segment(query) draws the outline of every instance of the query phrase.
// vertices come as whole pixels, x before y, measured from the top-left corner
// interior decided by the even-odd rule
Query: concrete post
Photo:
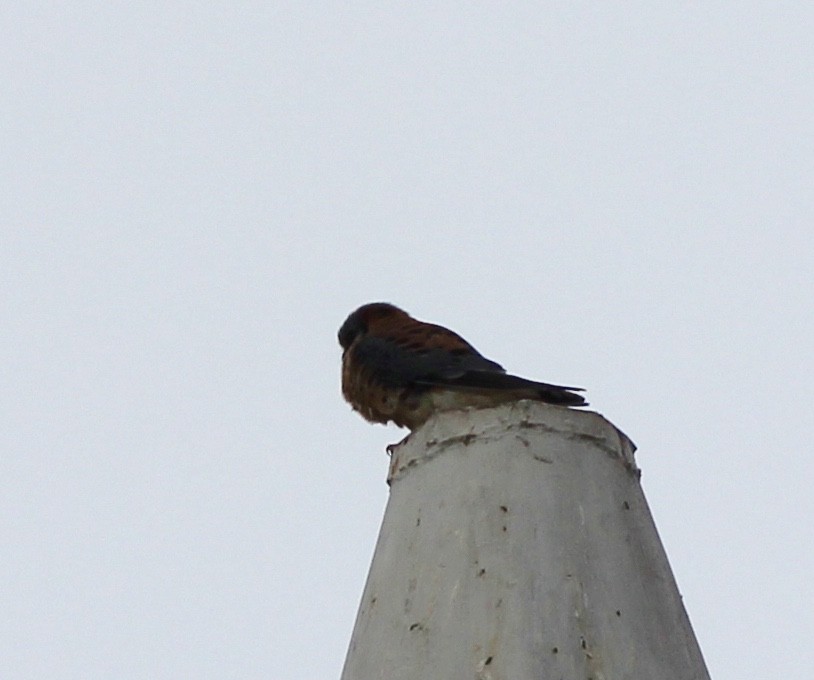
[[[492,409],[445,413],[431,420],[393,453],[390,474],[390,495],[341,680],[710,680],[641,488],[630,440],[600,415],[526,401]]]

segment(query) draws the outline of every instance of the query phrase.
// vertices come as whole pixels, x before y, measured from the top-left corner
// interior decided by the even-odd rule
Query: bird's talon
[[[392,456],[392,455],[398,447],[400,447],[408,441],[412,433],[408,433],[403,439],[396,443],[388,445],[386,449],[387,454]]]

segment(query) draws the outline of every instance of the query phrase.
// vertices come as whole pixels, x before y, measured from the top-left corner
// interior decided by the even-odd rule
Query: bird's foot
[[[409,439],[412,433],[408,433],[403,439],[396,443],[391,444],[387,445],[386,449],[386,453],[391,456],[392,456],[396,449],[406,443]]]

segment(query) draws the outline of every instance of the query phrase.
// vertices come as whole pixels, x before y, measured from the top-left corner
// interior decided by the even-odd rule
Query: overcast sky
[[[448,324],[512,373],[586,387],[591,404],[637,441],[643,485],[713,679],[804,678],[813,666],[814,476],[811,428],[814,397],[814,5],[803,2],[450,3],[25,2],[2,9],[0,154],[0,676],[4,679],[334,679],[340,673],[387,496],[385,447],[404,432],[365,423],[340,398],[337,329],[348,313],[363,302],[388,299],[422,319]]]

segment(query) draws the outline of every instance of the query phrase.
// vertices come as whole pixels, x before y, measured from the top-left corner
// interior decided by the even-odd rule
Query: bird
[[[485,357],[458,334],[442,326],[418,320],[394,305],[384,302],[373,302],[361,306],[349,315],[338,331],[338,340],[342,350],[342,394],[353,409],[369,422],[385,424],[391,422],[414,431],[435,414],[441,411],[491,407],[524,399],[534,400],[566,407],[588,406],[580,393],[584,389],[543,383],[508,374],[500,364]]]

